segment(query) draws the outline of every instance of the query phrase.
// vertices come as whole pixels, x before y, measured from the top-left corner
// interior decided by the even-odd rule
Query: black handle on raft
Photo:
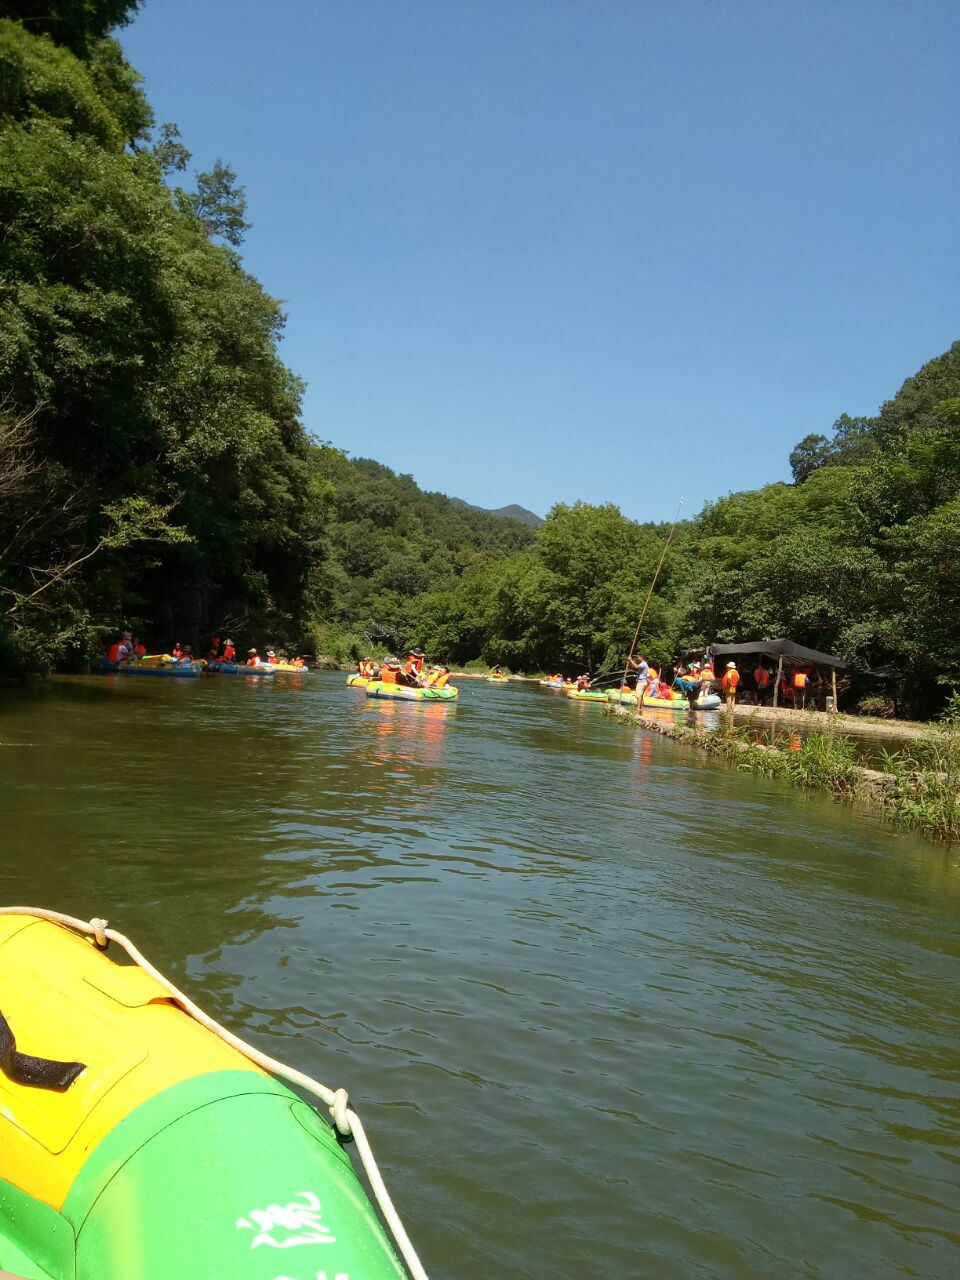
[[[7,1020],[0,1011],[0,1069],[11,1080],[19,1084],[57,1091],[65,1091],[85,1069],[85,1064],[78,1062],[64,1062],[31,1056],[17,1051],[15,1038]]]

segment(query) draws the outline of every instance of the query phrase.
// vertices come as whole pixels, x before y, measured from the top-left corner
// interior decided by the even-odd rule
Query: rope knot
[[[106,919],[95,917],[89,921],[94,933],[95,946],[100,950],[106,950],[108,945],[108,940],[106,934],[106,930],[108,923]]]
[[[330,1109],[334,1124],[339,1134],[345,1137],[349,1137],[352,1131],[348,1115],[348,1091],[343,1088],[338,1088],[334,1094],[333,1102]]]

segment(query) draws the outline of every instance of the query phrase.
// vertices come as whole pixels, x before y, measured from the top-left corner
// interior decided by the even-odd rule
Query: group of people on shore
[[[426,665],[424,652],[419,648],[411,646],[403,663],[395,656],[387,655],[379,663],[369,658],[357,659],[357,674],[368,681],[377,680],[384,684],[394,684],[410,687],[442,689],[446,687],[450,678],[449,668],[442,664]]]

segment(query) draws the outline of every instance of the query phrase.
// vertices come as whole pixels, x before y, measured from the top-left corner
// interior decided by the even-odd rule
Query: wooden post
[[[838,711],[836,677],[836,668],[831,668],[832,695],[833,699],[833,711],[838,713]]]
[[[773,696],[773,707],[778,708],[779,692],[779,688],[783,670],[783,656],[781,652],[778,658],[778,665]]]

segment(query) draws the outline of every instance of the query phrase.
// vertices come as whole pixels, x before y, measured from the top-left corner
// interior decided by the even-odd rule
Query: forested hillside
[[[269,642],[343,657],[416,643],[453,663],[479,659],[528,670],[602,668],[622,663],[668,530],[628,520],[613,506],[556,506],[539,527],[420,490],[411,478],[311,439],[300,419],[301,384],[278,356],[284,321],[280,305],[245,271],[240,253],[246,224],[243,188],[227,164],[196,174],[175,125],[155,123],[137,75],[108,31],[133,13],[136,0],[0,0],[0,634],[0,669],[7,673],[82,665],[110,629],[130,625],[156,649],[230,630],[240,644]],[[934,711],[960,671],[960,342],[925,366],[872,418],[839,417],[830,433],[807,435],[791,453],[794,481],[721,498],[678,529],[648,613],[641,646],[661,661],[686,644],[780,635],[903,673],[913,710]]]

